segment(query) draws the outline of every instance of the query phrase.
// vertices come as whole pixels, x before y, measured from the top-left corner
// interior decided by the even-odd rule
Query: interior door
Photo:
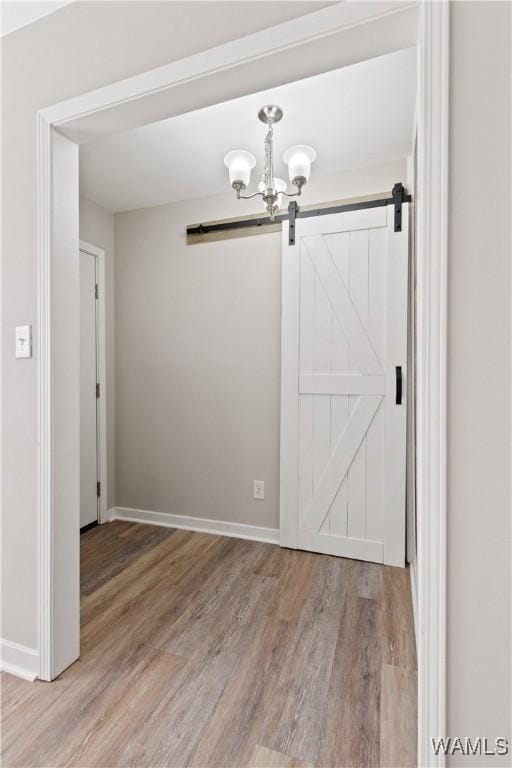
[[[364,560],[404,566],[405,555],[406,403],[408,223],[408,205],[402,207],[402,231],[394,232],[394,206],[372,208],[296,220],[296,245],[288,243],[288,222],[283,225],[282,390],[281,445],[281,545]]]
[[[96,257],[84,251],[80,251],[80,421],[80,528],[97,521],[98,517],[98,506],[97,483],[98,478],[97,427],[97,400],[96,393],[97,371],[97,328],[96,305]]]

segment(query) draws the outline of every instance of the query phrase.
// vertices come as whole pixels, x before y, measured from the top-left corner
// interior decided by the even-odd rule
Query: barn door
[[[393,206],[347,212],[297,220],[295,245],[289,245],[287,221],[283,226],[283,287],[281,445],[281,545],[364,560],[404,566],[405,553],[406,386],[407,320],[408,207],[403,205],[402,232],[395,232]]]

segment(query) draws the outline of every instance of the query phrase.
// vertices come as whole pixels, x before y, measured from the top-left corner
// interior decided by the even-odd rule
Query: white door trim
[[[446,474],[447,452],[447,312],[449,108],[449,2],[427,2],[421,4],[419,60],[418,129],[418,182],[416,206],[417,246],[417,435],[417,543],[418,679],[418,763],[423,766],[444,766],[445,756],[434,756],[430,738],[446,735],[446,581],[447,493]]]
[[[39,545],[39,641],[40,677],[49,680],[55,676],[54,651],[59,639],[54,616],[57,607],[52,599],[56,589],[55,560],[54,497],[61,467],[54,465],[55,387],[53,362],[62,352],[52,335],[54,258],[62,234],[53,224],[65,214],[55,206],[53,172],[56,162],[68,164],[71,177],[78,174],[77,152],[70,146],[64,159],[65,143],[52,141],[58,123],[60,132],[80,141],[89,138],[90,120],[99,119],[105,133],[112,129],[113,120],[119,118],[119,125],[141,124],[141,111],[155,120],[170,113],[171,100],[176,111],[183,107],[183,93],[189,93],[188,109],[196,108],[206,98],[198,86],[206,79],[220,100],[243,92],[269,86],[269,70],[281,82],[307,76],[307,67],[315,66],[309,52],[316,40],[325,70],[346,64],[347,46],[337,44],[341,37],[357,28],[361,40],[361,25],[384,19],[387,29],[402,22],[406,3],[358,3],[346,2],[117,83],[40,111],[37,118],[39,314],[38,333]],[[420,95],[418,150],[418,315],[420,330],[418,341],[418,522],[419,764],[441,766],[443,757],[434,758],[430,748],[430,737],[445,734],[446,451],[447,226],[448,152],[448,105],[449,3],[432,3],[420,2],[421,20],[419,35]],[[365,59],[383,53],[381,37],[371,33],[364,38]],[[79,579],[76,559],[69,564],[68,579]],[[280,67],[264,67],[278,54],[283,56]],[[233,68],[245,76],[233,78]],[[59,563],[59,580],[64,567]],[[78,615],[68,619],[78,622]]]
[[[357,1],[337,4],[229,42],[47,107],[40,112],[46,121],[77,143],[97,139],[100,135],[119,130],[118,120],[123,123],[123,130],[150,122],[155,121],[198,108],[205,99],[211,104],[251,92],[260,85],[266,87],[292,81],[283,74],[292,69],[291,80],[297,80],[316,73],[304,51],[309,50],[320,62],[320,67],[326,71],[412,45],[408,36],[411,11],[416,12],[418,1],[389,0]],[[370,39],[362,57],[336,48],[339,36],[357,29],[368,22],[382,24],[380,39]],[[236,92],[223,91],[221,77],[235,68],[242,72],[246,81],[239,84]],[[250,82],[256,71],[262,73],[265,60],[272,61],[272,70],[281,69],[282,73],[274,72],[275,82],[269,82],[268,74],[257,74],[254,83]],[[196,95],[195,84],[208,78],[209,97]],[[396,34],[390,29],[390,16],[396,19]],[[185,85],[189,92],[184,104],[182,93]],[[280,62],[277,68],[273,59],[277,54]],[[321,55],[318,50],[314,45],[321,47]]]
[[[80,239],[79,250],[89,254],[96,258],[97,271],[96,278],[98,288],[97,309],[97,381],[100,386],[100,395],[97,405],[98,419],[97,446],[98,468],[98,479],[101,484],[101,492],[98,505],[98,523],[105,523],[109,518],[107,500],[107,429],[106,396],[107,391],[106,376],[106,255],[104,250]]]

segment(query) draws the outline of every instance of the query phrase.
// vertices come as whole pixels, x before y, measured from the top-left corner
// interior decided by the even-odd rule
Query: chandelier
[[[296,188],[296,192],[287,193],[287,184],[283,179],[274,177],[274,167],[273,126],[283,118],[283,112],[277,105],[268,105],[261,108],[258,113],[259,120],[268,126],[264,144],[264,171],[256,192],[246,195],[240,194],[249,186],[252,169],[256,166],[256,158],[250,152],[240,149],[229,152],[224,159],[224,164],[228,168],[230,182],[236,193],[237,199],[250,199],[257,196],[261,196],[272,221],[281,204],[283,195],[290,197],[296,197],[301,195],[302,188],[310,178],[311,164],[316,158],[316,152],[312,147],[305,145],[292,146],[283,154],[283,160],[288,167],[290,181]]]

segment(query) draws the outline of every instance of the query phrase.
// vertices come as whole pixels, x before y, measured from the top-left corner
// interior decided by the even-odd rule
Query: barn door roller
[[[406,191],[402,183],[398,183],[394,185],[392,192],[392,196],[394,204],[394,231],[398,232],[402,231],[402,203],[406,201]]]
[[[288,207],[289,221],[289,246],[295,245],[295,224],[298,211],[298,203],[294,200],[290,202]]]

